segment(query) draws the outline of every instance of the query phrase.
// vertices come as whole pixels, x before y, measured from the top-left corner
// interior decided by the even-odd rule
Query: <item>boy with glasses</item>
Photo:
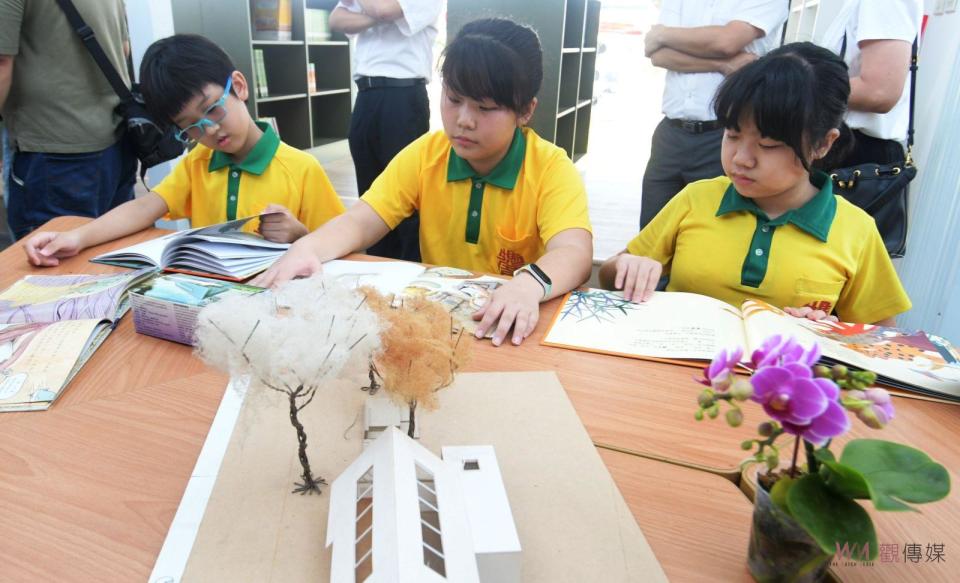
[[[28,239],[24,245],[30,263],[40,266],[58,265],[60,258],[72,256],[84,249],[148,228],[161,217],[190,218],[194,228],[266,212],[276,213],[253,225],[267,240],[291,243],[345,210],[317,159],[282,142],[269,125],[253,121],[244,103],[249,93],[247,81],[217,44],[197,35],[177,35],[156,41],[145,53],[140,72],[141,86],[147,106],[155,119],[168,120],[178,128],[177,137],[183,142],[197,144],[167,177],[148,194],[122,205],[90,223],[65,233],[41,232]]]

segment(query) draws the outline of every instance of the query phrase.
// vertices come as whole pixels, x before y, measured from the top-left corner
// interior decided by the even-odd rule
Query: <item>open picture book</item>
[[[34,275],[25,277],[0,293],[0,412],[42,410],[49,408],[113,328],[114,323],[128,310],[128,290],[156,271],[150,268],[126,273],[102,275]]]
[[[744,350],[744,366],[748,365],[750,354],[767,338],[776,334],[793,336],[804,345],[819,343],[825,364],[841,363],[852,367],[877,372],[880,384],[960,403],[960,354],[945,339],[922,332],[870,325],[808,320],[790,316],[781,310],[759,300],[746,300],[739,310],[722,301],[702,295],[678,292],[656,292],[648,302],[636,303],[625,300],[621,293],[594,289],[573,291],[564,298],[543,340],[543,345],[699,366],[713,358],[719,350],[740,347]]]
[[[266,215],[260,215],[238,219],[215,225],[176,232],[128,247],[96,256],[90,261],[106,264],[137,268],[142,267],[152,267],[170,271],[186,273],[235,281],[242,281],[267,269],[288,249],[289,244],[272,242],[252,233],[241,230],[250,221]]]

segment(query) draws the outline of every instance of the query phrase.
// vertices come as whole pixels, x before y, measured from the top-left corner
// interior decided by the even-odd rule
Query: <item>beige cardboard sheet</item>
[[[524,582],[601,582],[666,581],[665,576],[554,373],[462,373],[454,385],[443,391],[438,411],[418,414],[422,444],[438,454],[442,445],[494,445],[523,549]],[[322,496],[302,496],[289,493],[301,470],[296,456],[296,438],[286,413],[287,405],[280,395],[249,394],[239,417],[184,574],[183,581],[328,582],[330,553],[324,546],[329,494],[326,488]],[[308,434],[308,452],[314,472],[331,481],[361,452],[362,402],[366,395],[356,382],[327,387],[301,415]]]

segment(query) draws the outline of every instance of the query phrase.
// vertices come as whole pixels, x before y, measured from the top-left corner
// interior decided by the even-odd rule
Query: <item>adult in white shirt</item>
[[[888,0],[882,3],[859,0],[846,0],[832,25],[824,35],[824,46],[842,55],[849,68],[851,87],[846,123],[853,130],[854,146],[839,165],[843,167],[867,163],[890,163],[904,160],[904,152],[902,143],[906,140],[909,122],[909,70],[912,44],[919,34],[923,11],[922,0]]]
[[[691,182],[722,175],[720,148],[723,129],[717,124],[712,105],[714,95],[724,77],[777,46],[780,38],[779,32],[787,17],[787,3],[782,0],[664,0],[659,22],[646,36],[646,53],[655,66],[667,69],[662,110],[665,116],[654,132],[650,158],[643,178],[640,226],[641,230],[670,199]]]
[[[433,44],[438,31],[437,24],[442,8],[442,0],[340,0],[330,16],[330,29],[356,36],[354,59],[354,77],[358,92],[351,118],[349,144],[355,168],[359,195],[363,195],[397,153],[429,129],[429,103],[426,88],[433,69]],[[399,226],[368,250],[370,254],[413,261],[420,261],[419,238],[419,216],[415,214],[402,222]]]

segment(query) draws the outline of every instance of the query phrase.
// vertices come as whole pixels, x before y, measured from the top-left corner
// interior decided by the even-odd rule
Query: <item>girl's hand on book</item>
[[[292,243],[309,232],[307,228],[294,216],[290,210],[280,205],[272,204],[264,209],[263,213],[270,213],[260,219],[260,224],[258,230],[263,237],[268,240],[281,243]]]
[[[42,267],[59,265],[59,259],[75,256],[83,249],[79,236],[72,232],[53,232],[48,231],[35,234],[24,242],[23,248],[28,257],[28,261],[33,265]]]
[[[645,302],[651,298],[659,281],[662,271],[662,266],[659,262],[647,257],[632,255],[628,253],[621,253],[616,259],[615,264],[616,272],[614,289],[623,290],[623,298],[635,302]]]
[[[276,287],[285,282],[298,277],[308,277],[322,272],[322,263],[315,253],[306,245],[299,246],[295,243],[290,249],[273,264],[268,270],[251,281],[250,285],[267,288]]]
[[[795,317],[808,319],[814,321],[824,321],[837,322],[839,321],[837,317],[829,314],[822,310],[816,310],[807,306],[803,306],[801,307],[785,307],[784,311],[790,315]]]
[[[492,338],[492,343],[496,346],[501,345],[513,326],[512,344],[518,345],[532,333],[539,319],[539,303],[544,294],[543,286],[530,276],[525,274],[520,274],[494,291],[486,304],[473,314],[473,320],[480,320],[475,332],[476,338],[484,338],[491,327],[496,326]]]

